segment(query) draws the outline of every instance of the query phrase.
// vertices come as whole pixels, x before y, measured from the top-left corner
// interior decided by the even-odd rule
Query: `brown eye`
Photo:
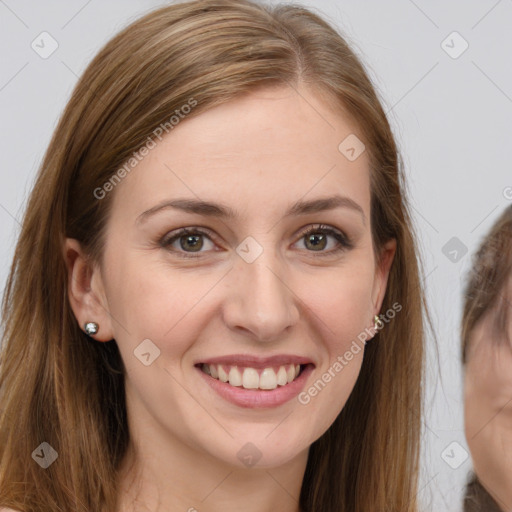
[[[313,233],[305,236],[305,243],[306,247],[311,248],[316,251],[317,250],[321,250],[326,248],[327,242],[327,235],[324,233]]]
[[[321,255],[331,255],[340,251],[343,250],[352,248],[352,245],[348,238],[342,232],[326,226],[320,225],[308,229],[301,234],[301,240],[304,240],[304,244],[308,251],[321,253]],[[325,250],[329,242],[329,236],[338,242],[332,250]]]
[[[160,246],[183,257],[199,257],[203,251],[200,250],[204,248],[204,238],[208,239],[213,246],[213,244],[208,233],[200,229],[192,228],[184,228],[165,236],[160,242]],[[179,246],[175,246],[177,242],[179,242]],[[192,253],[198,253],[196,255]]]
[[[202,235],[183,235],[179,237],[180,243],[180,247],[184,250],[190,249],[195,252],[199,251],[203,247]]]

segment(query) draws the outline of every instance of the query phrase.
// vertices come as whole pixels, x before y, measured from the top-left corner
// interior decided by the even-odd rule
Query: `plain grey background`
[[[416,227],[420,236],[426,286],[439,347],[439,364],[434,352],[434,340],[429,340],[428,377],[420,498],[425,510],[461,511],[463,486],[472,467],[463,430],[462,378],[459,342],[462,288],[474,249],[500,213],[512,202],[512,174],[509,163],[512,104],[512,77],[510,64],[512,5],[511,0],[457,1],[452,2],[399,0],[394,2],[342,0],[298,1],[316,11],[337,26],[363,60],[381,96],[399,144],[405,164]],[[147,0],[102,1],[96,0],[48,1],[0,0],[1,65],[0,70],[0,145],[2,157],[0,181],[0,280],[4,287],[25,202],[56,123],[79,76],[103,44],[128,23],[166,2]],[[38,43],[41,51],[43,37],[45,52],[59,45],[46,59],[32,48]]]

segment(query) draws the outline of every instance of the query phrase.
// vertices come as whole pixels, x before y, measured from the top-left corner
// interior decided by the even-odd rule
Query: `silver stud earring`
[[[379,330],[379,325],[381,322],[381,321],[378,315],[375,315],[374,318],[374,322],[376,331],[378,328]]]
[[[99,329],[99,325],[97,323],[93,322],[86,322],[84,326],[85,331],[88,336],[91,336],[97,333]]]

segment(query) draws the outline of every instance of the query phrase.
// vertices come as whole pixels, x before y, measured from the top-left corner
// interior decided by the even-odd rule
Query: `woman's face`
[[[392,242],[377,266],[371,240],[369,165],[367,153],[354,144],[357,127],[335,113],[314,94],[305,89],[277,88],[262,90],[180,122],[115,188],[102,268],[93,274],[92,287],[104,308],[97,309],[101,339],[116,339],[126,368],[127,405],[132,436],[169,442],[234,465],[272,467],[307,455],[307,448],[329,428],[344,406],[358,377],[363,357],[361,333],[373,326],[373,316],[379,312],[394,251]],[[224,363],[209,371],[220,378],[202,372],[201,363]],[[308,365],[293,383],[296,365]],[[277,389],[242,389],[239,379],[248,387],[259,386]],[[319,200],[333,198],[329,208]],[[220,382],[223,369],[230,382]],[[307,392],[320,379],[316,392]],[[189,235],[179,234],[182,228],[189,228]],[[337,147],[351,135],[341,150]]]
[[[484,486],[503,510],[510,510],[512,506],[512,350],[509,342],[505,339],[501,340],[491,339],[492,326],[496,315],[492,310],[476,325],[470,338],[470,348],[464,376],[464,389],[465,433],[473,462],[475,472]],[[510,296],[512,297],[512,277],[509,281]],[[512,324],[510,324],[508,336],[512,340]]]

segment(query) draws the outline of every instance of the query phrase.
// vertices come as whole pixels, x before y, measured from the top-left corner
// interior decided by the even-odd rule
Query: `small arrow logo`
[[[452,31],[441,43],[441,47],[445,53],[453,59],[457,59],[468,49],[469,45],[468,41],[459,33],[456,31]]]
[[[236,251],[239,256],[247,263],[252,263],[262,254],[263,250],[262,246],[252,237],[248,236],[237,246]]]
[[[356,135],[352,133],[347,136],[338,146],[338,150],[350,161],[355,161],[365,150],[365,145]]]
[[[146,366],[151,365],[160,355],[160,350],[156,344],[149,339],[145,339],[136,347],[134,351],[134,355]]]
[[[31,43],[31,48],[43,59],[47,59],[58,49],[59,45],[57,41],[48,32],[44,31],[35,37]]]
[[[445,448],[441,454],[441,458],[453,469],[457,469],[459,467],[468,459],[469,455],[468,453],[458,442],[454,441]]]
[[[252,443],[248,442],[242,447],[237,454],[238,459],[247,467],[252,467],[261,459],[262,455],[261,451]]]
[[[457,237],[452,237],[442,248],[442,253],[448,258],[451,263],[456,263],[462,259],[468,251],[467,246]]]
[[[58,454],[49,443],[43,441],[40,445],[35,448],[31,455],[33,459],[41,468],[45,469],[49,467],[58,458]]]

